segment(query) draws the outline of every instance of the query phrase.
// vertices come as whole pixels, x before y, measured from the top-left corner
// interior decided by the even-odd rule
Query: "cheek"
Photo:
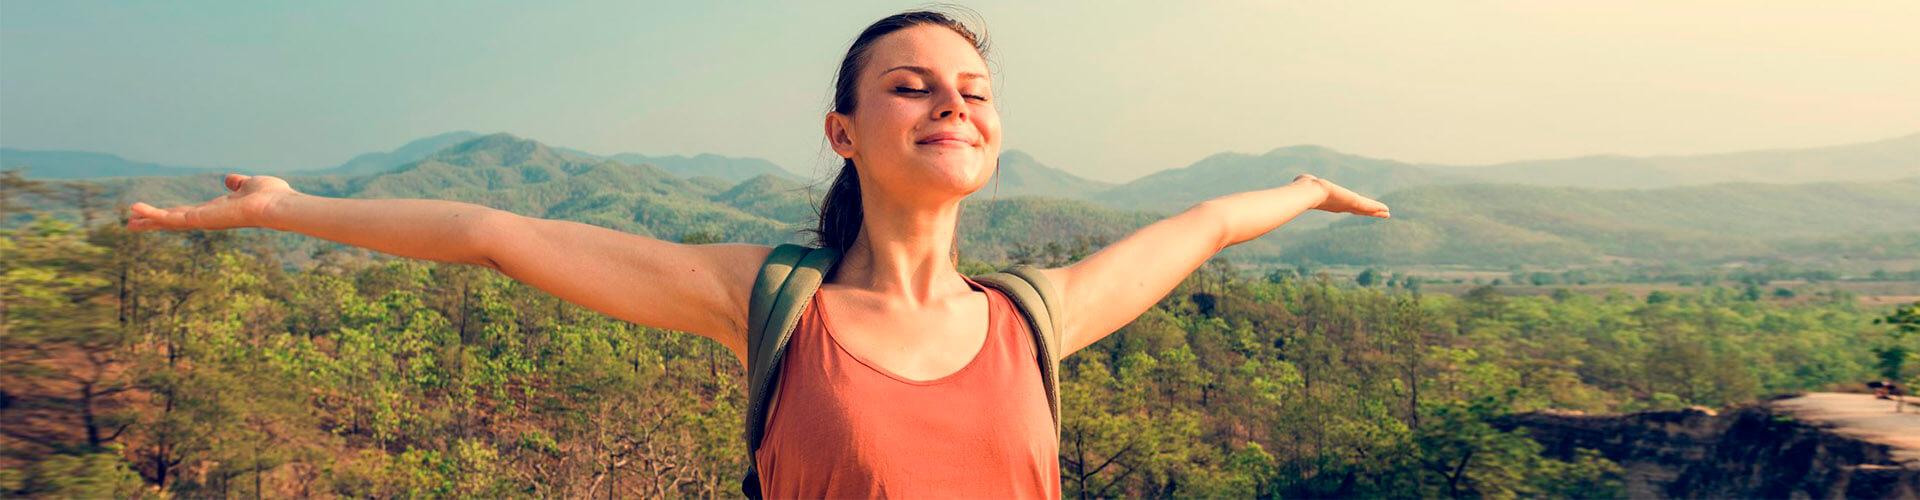
[[[1001,126],[999,118],[996,111],[991,108],[986,108],[979,116],[976,120],[976,124],[982,135],[992,143],[996,143],[1000,140],[1001,134]]]
[[[881,142],[892,142],[890,138],[907,137],[910,143],[916,119],[921,115],[909,105],[897,101],[880,103],[869,108],[873,112],[864,117],[863,129],[866,137],[881,138]]]

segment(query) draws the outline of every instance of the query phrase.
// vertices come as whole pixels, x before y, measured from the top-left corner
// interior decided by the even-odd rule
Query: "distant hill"
[[[104,153],[69,151],[37,151],[6,148],[0,150],[0,170],[23,166],[31,167],[26,176],[33,179],[83,179],[117,177],[151,177],[182,176],[210,173],[245,172],[264,173],[277,176],[298,175],[364,175],[387,171],[407,163],[418,161],[444,148],[482,136],[476,132],[456,131],[412,141],[392,151],[361,154],[338,166],[301,170],[264,172],[259,169],[232,166],[223,167],[173,166],[127,160],[118,156]]]
[[[1384,193],[1419,185],[1472,182],[1471,178],[1435,172],[1402,162],[1351,155],[1316,145],[1302,145],[1275,149],[1261,156],[1228,152],[1210,156],[1184,168],[1165,170],[1110,189],[1095,196],[1098,201],[1115,206],[1133,206],[1171,211],[1185,208],[1196,202],[1237,192],[1282,186],[1291,182],[1298,174],[1307,173],[1332,180],[1359,193]]]
[[[1111,188],[1112,184],[1086,179],[1041,163],[1026,153],[1014,149],[1001,153],[995,179],[975,193],[971,198],[982,199],[1005,198],[1032,195],[1079,199],[1088,199],[1095,193]]]
[[[202,167],[166,165],[128,160],[115,155],[91,152],[71,151],[42,151],[7,148],[0,148],[0,170],[25,169],[25,178],[42,180],[145,176],[178,176],[232,170],[228,167]]]
[[[1307,173],[1335,181],[1340,185],[1372,197],[1415,186],[1472,182],[1470,178],[1437,172],[1397,161],[1350,155],[1320,146],[1302,145],[1275,149],[1265,154],[1221,153],[1203,159],[1187,167],[1162,171],[1092,195],[1093,199],[1111,207],[1174,213],[1211,198],[1244,191],[1278,187],[1291,183],[1298,174]],[[1342,217],[1318,211],[1304,214],[1288,224],[1295,229],[1323,226]]]
[[[405,164],[418,161],[450,146],[481,137],[479,133],[468,131],[455,131],[415,140],[407,143],[391,151],[365,153],[357,156],[338,166],[327,168],[298,172],[307,175],[363,175],[385,172]]]
[[[778,175],[764,174],[742,182],[710,197],[712,201],[734,207],[751,214],[791,224],[805,224],[811,222],[816,213],[816,206],[823,192],[810,185],[803,184]]]
[[[702,154],[691,157],[675,155],[669,156],[648,156],[635,153],[625,153],[609,156],[601,156],[570,148],[542,145],[551,155],[568,161],[594,163],[604,160],[610,160],[631,165],[652,165],[681,177],[709,176],[720,180],[729,185],[750,179],[759,175],[770,174],[797,180],[795,175],[764,159]],[[425,159],[447,149],[484,136],[475,132],[457,131],[415,140],[391,152],[363,154],[340,166],[327,169],[299,172],[312,175],[363,175],[391,171],[404,165]]]
[[[990,262],[1006,261],[1022,247],[1035,248],[1054,243],[1069,247],[1083,239],[1098,243],[1116,241],[1133,230],[1161,219],[1162,215],[1137,211],[1109,208],[1088,201],[1031,196],[1019,196],[994,200],[973,199],[963,204],[958,230],[961,234],[960,250],[964,257]]]
[[[656,166],[676,175],[685,177],[708,176],[724,180],[730,183],[737,183],[763,175],[772,175],[792,180],[799,180],[798,176],[767,160],[758,158],[732,157],[703,153],[690,157],[678,155],[662,156],[650,156],[634,153],[620,153],[605,158],[632,165],[646,164]]]
[[[1092,195],[1093,199],[1109,205],[1171,212],[1212,197],[1242,191],[1283,185],[1300,173],[1311,173],[1375,198],[1398,190],[1418,186],[1475,183],[1495,183],[1611,189],[1679,187],[1734,182],[1780,184],[1887,181],[1920,177],[1920,133],[1880,141],[1806,149],[1778,149],[1708,155],[1635,157],[1620,155],[1603,155],[1564,159],[1521,161],[1482,166],[1459,166],[1400,162],[1347,154],[1320,146],[1303,145],[1280,148],[1260,156],[1223,152],[1182,168],[1161,171]],[[1317,216],[1296,220],[1311,227],[1328,219]]]
[[[1364,264],[1465,264],[1498,267],[1516,264],[1564,265],[1593,263],[1604,257],[1629,260],[1706,262],[1743,259],[1840,258],[1844,253],[1920,255],[1920,177],[1901,181],[1786,185],[1735,183],[1642,190],[1622,190],[1482,184],[1416,187],[1388,194],[1380,199],[1394,208],[1392,220],[1349,218],[1320,229],[1296,234],[1284,239],[1285,255],[1325,263]]]
[[[388,172],[427,158],[445,149],[484,136],[472,131],[456,131],[413,140],[391,151],[363,153],[338,166],[288,171],[266,171],[237,167],[174,166],[128,160],[111,154],[74,151],[43,151],[0,148],[0,170],[29,166],[27,177],[31,179],[82,179],[116,177],[141,177],[183,176],[206,173],[252,172],[278,176],[358,176]],[[764,174],[771,174],[797,181],[800,177],[764,159],[702,154],[692,156],[647,156],[634,153],[625,153],[604,158],[570,148],[550,147],[554,154],[581,162],[608,159],[629,164],[650,164],[684,177],[710,176],[730,185]]]
[[[971,258],[993,259],[1047,243],[1073,244],[1081,239],[1110,242],[1165,215],[1170,200],[1197,200],[1226,192],[1233,181],[1245,189],[1285,183],[1302,170],[1334,179],[1394,206],[1394,218],[1385,220],[1311,212],[1264,238],[1228,250],[1239,261],[1374,265],[1457,264],[1496,269],[1519,265],[1573,265],[1609,261],[1710,264],[1736,260],[1909,259],[1920,252],[1920,177],[1897,181],[1829,182],[1787,185],[1751,182],[1647,189],[1615,189],[1470,183],[1398,162],[1357,157],[1309,146],[1279,149],[1264,155],[1225,154],[1102,192],[1090,192],[1095,201],[1007,193],[1015,189],[1075,191],[1071,176],[1026,175],[1051,171],[1027,158],[1009,157],[1001,197],[971,198],[962,206],[962,252]],[[572,220],[675,241],[696,232],[718,234],[727,240],[768,244],[809,239],[799,231],[811,226],[820,187],[769,173],[730,183],[713,176],[684,177],[649,163],[630,164],[573,152],[507,134],[491,134],[451,145],[422,159],[368,175],[284,175],[298,189],[316,195],[359,198],[428,198],[471,202],[536,217]],[[224,194],[217,172],[171,177],[120,177],[86,181],[106,187],[105,199],[169,206],[202,202]],[[28,198],[35,208],[77,221],[69,200]],[[296,257],[325,243],[299,235],[275,233]],[[1160,206],[1142,211],[1126,204],[1153,205],[1158,198]],[[18,224],[24,213],[0,225]]]
[[[1598,188],[1653,188],[1733,182],[1756,182],[1778,184],[1821,182],[1865,182],[1920,177],[1920,133],[1865,143],[1801,149],[1779,149],[1704,155],[1634,157],[1618,155],[1602,155],[1563,159],[1522,161],[1483,166],[1455,167],[1427,167],[1436,171],[1467,176],[1490,182]]]
[[[713,200],[730,185],[680,177],[651,165],[632,165],[559,151],[544,144],[506,134],[491,134],[448,147],[424,159],[375,174],[355,176],[289,174],[282,177],[300,191],[323,196],[361,198],[426,198],[469,202],[535,217],[572,220],[670,240],[700,231],[722,234],[736,240],[770,243],[798,240],[796,224],[760,216]],[[161,207],[202,202],[223,194],[217,173],[191,176],[111,179],[96,182],[106,188],[106,197],[128,203],[138,199]],[[292,255],[303,255],[320,246],[333,244],[294,234],[275,233],[275,238],[293,248]],[[42,206],[56,212],[73,210],[52,201]],[[750,205],[758,198],[741,194],[735,201]]]

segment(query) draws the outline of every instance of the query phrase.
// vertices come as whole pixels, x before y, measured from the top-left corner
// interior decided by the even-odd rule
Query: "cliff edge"
[[[1524,428],[1552,454],[1570,458],[1577,448],[1592,448],[1623,466],[1631,498],[1920,498],[1920,405],[1909,404],[1902,413],[1894,413],[1894,402],[1863,394],[1813,393],[1776,399],[1719,412],[1703,409],[1610,415],[1546,412],[1517,415],[1499,422],[1505,428]]]

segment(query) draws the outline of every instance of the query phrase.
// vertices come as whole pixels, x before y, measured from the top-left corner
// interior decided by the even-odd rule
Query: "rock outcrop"
[[[1892,402],[1857,394],[1820,393],[1782,398],[1719,412],[1703,409],[1611,415],[1591,415],[1551,412],[1517,415],[1499,422],[1503,428],[1524,428],[1553,455],[1570,458],[1578,447],[1593,449],[1624,466],[1629,496],[1638,498],[1920,498],[1920,405],[1896,415]]]

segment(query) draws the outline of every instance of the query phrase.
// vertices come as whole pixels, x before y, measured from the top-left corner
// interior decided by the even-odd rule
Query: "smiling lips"
[[[959,134],[948,132],[941,132],[920,138],[916,144],[929,145],[973,146],[972,140],[967,139]]]

